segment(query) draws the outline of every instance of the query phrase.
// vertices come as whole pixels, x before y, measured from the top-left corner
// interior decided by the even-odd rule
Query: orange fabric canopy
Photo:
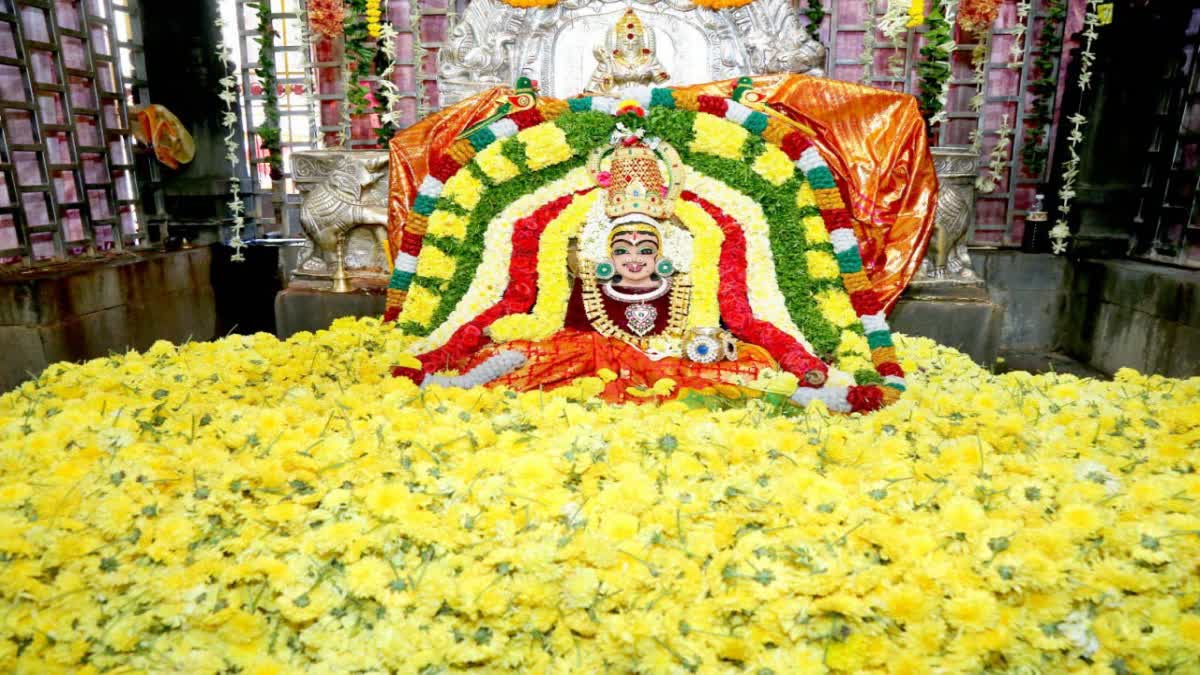
[[[912,96],[851,83],[802,75],[772,75],[754,77],[755,91],[765,94],[770,105],[815,132],[814,141],[836,178],[844,200],[854,216],[864,265],[886,308],[890,310],[920,264],[932,232],[938,184],[925,133],[925,125]],[[391,141],[389,232],[391,250],[400,250],[401,233],[418,186],[426,174],[429,151],[447,149],[461,131],[491,114],[513,90],[495,87],[445,109],[400,132]],[[711,95],[732,95],[735,79],[676,89]]]

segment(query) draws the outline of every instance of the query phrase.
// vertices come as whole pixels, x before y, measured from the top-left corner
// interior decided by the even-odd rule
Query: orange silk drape
[[[918,268],[932,232],[937,182],[922,119],[912,96],[851,83],[802,75],[771,75],[754,77],[755,90],[766,95],[770,104],[815,132],[815,143],[837,179],[845,201],[854,216],[865,268],[886,307],[889,311]],[[399,250],[402,228],[419,182],[425,178],[427,153],[445,149],[463,129],[487,116],[511,90],[497,87],[460,102],[399,133],[391,142],[391,186],[389,234],[392,250]],[[733,80],[676,88],[705,94],[730,96],[734,88]]]

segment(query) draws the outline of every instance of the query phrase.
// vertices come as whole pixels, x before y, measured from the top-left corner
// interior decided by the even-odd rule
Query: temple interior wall
[[[6,391],[57,360],[81,361],[131,349],[145,349],[161,338],[169,341],[206,340],[230,333],[275,332],[285,337],[299,330],[314,330],[313,316],[325,323],[341,315],[379,315],[378,298],[353,294],[289,298],[298,312],[276,314],[276,293],[284,287],[279,249],[250,247],[246,264],[230,263],[227,247],[211,246],[170,253],[155,253],[74,269],[0,280],[0,344],[5,351],[0,363],[0,391]],[[1072,259],[1051,255],[987,249],[971,251],[975,270],[987,280],[991,301],[1004,309],[999,332],[999,354],[1014,364],[1070,369],[1071,358],[1083,365],[1078,371],[1111,374],[1123,366],[1170,376],[1200,375],[1200,276],[1191,271],[1127,260]],[[896,325],[904,333],[923,334],[921,325]],[[1047,355],[1064,354],[1057,365]]]

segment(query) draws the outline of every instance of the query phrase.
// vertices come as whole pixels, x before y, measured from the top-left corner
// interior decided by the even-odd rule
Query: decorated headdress
[[[614,26],[612,35],[614,40],[612,50],[614,54],[623,54],[627,56],[640,56],[652,54],[654,50],[653,40],[654,36],[653,31],[647,32],[641,20],[632,8],[628,8],[619,20]]]

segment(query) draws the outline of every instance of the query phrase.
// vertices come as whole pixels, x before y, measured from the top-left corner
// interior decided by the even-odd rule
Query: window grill
[[[0,266],[40,265],[111,251],[134,249],[150,243],[143,226],[130,134],[129,98],[133,93],[137,45],[131,29],[134,3],[109,0],[0,0],[0,109],[3,113],[0,135]],[[118,19],[126,28],[127,40],[120,39]]]

